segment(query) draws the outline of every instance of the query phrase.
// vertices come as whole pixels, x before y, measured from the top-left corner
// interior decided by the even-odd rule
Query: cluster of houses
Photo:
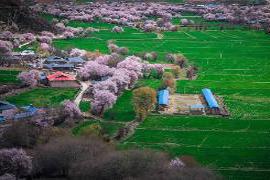
[[[17,107],[15,105],[5,101],[0,101],[0,123],[2,123],[8,120],[12,120],[17,121],[32,117],[36,115],[44,113],[46,111],[42,108],[38,108],[30,104],[29,106]]]
[[[72,71],[76,69],[77,68],[81,67],[85,62],[85,60],[80,57],[71,57],[63,58],[56,56],[49,56],[43,63],[43,68],[52,70],[65,71]]]

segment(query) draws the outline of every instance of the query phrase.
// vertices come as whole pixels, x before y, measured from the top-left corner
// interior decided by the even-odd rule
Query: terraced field
[[[122,147],[127,148],[131,147],[150,148],[167,151],[173,156],[184,155],[192,155],[201,163],[217,170],[228,179],[267,179],[270,175],[270,95],[270,36],[261,31],[254,31],[239,27],[221,31],[214,25],[206,31],[198,31],[184,28],[177,32],[166,32],[162,34],[162,38],[158,39],[156,33],[144,33],[134,29],[126,28],[123,34],[115,34],[110,32],[111,25],[100,23],[83,23],[88,26],[102,27],[103,30],[98,33],[91,34],[89,38],[55,41],[55,45],[60,48],[76,47],[89,50],[98,49],[102,52],[107,53],[106,41],[113,38],[118,46],[127,46],[130,50],[130,54],[148,51],[155,51],[159,54],[158,62],[165,63],[164,57],[166,53],[183,53],[193,63],[199,67],[199,78],[194,81],[177,81],[177,93],[199,93],[202,88],[209,87],[218,95],[223,96],[231,114],[230,118],[171,116],[150,116],[139,126],[134,135],[121,143]],[[106,117],[109,120],[122,121],[128,121],[134,118],[131,102],[130,92],[126,91]],[[159,82],[154,82],[154,88]]]
[[[18,81],[17,76],[20,72],[21,71],[13,70],[0,70],[0,85],[3,84],[14,84],[19,83],[19,79]]]

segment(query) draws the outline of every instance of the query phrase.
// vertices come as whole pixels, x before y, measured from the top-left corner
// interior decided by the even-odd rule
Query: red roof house
[[[49,80],[49,85],[52,87],[70,87],[79,88],[80,86],[80,85],[76,79],[75,76],[63,73],[63,72],[58,71],[53,74],[47,76],[48,82]]]

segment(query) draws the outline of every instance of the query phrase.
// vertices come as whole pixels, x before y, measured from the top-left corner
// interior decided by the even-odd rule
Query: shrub
[[[39,77],[39,71],[33,70],[31,70],[27,72],[22,72],[18,75],[18,79],[21,80],[22,83],[27,86],[33,87],[38,85]]]
[[[142,121],[153,108],[156,102],[156,92],[154,89],[147,87],[142,87],[133,91],[133,103],[134,109],[137,115],[138,120]]]
[[[165,72],[162,79],[161,89],[165,89],[168,88],[170,92],[170,93],[174,93],[176,89],[176,84],[173,74],[169,72]]]
[[[19,177],[29,175],[32,169],[32,164],[31,157],[26,154],[22,149],[17,149],[14,148],[10,149],[1,149],[0,152],[0,176],[1,176],[7,173],[14,174],[16,177],[17,180]]]

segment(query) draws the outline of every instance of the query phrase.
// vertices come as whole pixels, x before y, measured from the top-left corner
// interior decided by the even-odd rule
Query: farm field
[[[75,96],[78,90],[76,89],[62,88],[64,89],[52,88],[38,88],[27,91],[17,95],[8,97],[6,100],[18,106],[25,106],[31,104],[38,107],[56,106],[58,105],[63,101],[67,99],[73,99]]]
[[[13,70],[0,70],[0,84],[15,84],[19,83],[19,79],[18,81],[17,76],[20,72],[21,71]]]
[[[94,33],[83,39],[79,38],[67,40],[55,40],[54,45],[59,48],[65,49],[75,47],[88,50],[99,50],[103,53],[108,53],[106,42],[112,38],[117,45],[128,47],[131,54],[154,51],[159,55],[157,62],[166,63],[164,58],[167,53],[182,53],[194,64],[199,67],[199,74],[198,79],[194,81],[182,80],[177,82],[177,93],[200,93],[201,89],[207,87],[212,89],[214,93],[223,97],[229,109],[231,116],[227,118],[206,117],[200,116],[193,117],[179,116],[159,116],[151,115],[138,127],[134,135],[120,143],[120,147],[127,148],[132,147],[149,148],[167,151],[173,156],[192,155],[201,163],[218,171],[228,179],[267,179],[270,175],[270,161],[269,157],[270,143],[270,68],[270,36],[261,31],[255,31],[240,27],[220,31],[214,25],[206,31],[200,31],[184,28],[177,32],[166,32],[159,36],[154,33],[146,33],[130,28],[124,28],[125,32],[121,34],[115,34],[110,31],[113,25],[98,23],[82,23],[87,26],[102,28],[100,32]],[[124,122],[133,120],[135,116],[132,107],[131,99],[132,95],[131,91],[126,91],[118,100],[112,109],[105,113],[105,119]],[[148,85],[156,88],[160,85],[158,81]],[[74,26],[79,26],[80,22],[70,22]],[[149,80],[146,85],[153,81]]]

